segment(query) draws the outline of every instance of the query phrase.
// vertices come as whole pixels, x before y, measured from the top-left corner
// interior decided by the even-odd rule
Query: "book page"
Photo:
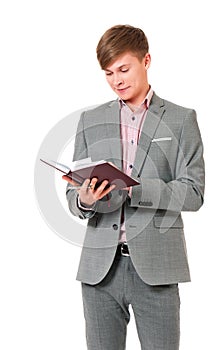
[[[93,162],[91,161],[91,157],[87,157],[89,158],[82,159],[74,162],[72,162],[71,167],[71,171],[73,171],[86,168],[92,166],[96,166],[96,165],[105,163],[107,161],[103,160]]]

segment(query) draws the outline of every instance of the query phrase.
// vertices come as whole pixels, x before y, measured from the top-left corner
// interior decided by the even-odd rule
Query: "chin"
[[[118,95],[122,100],[127,101],[129,102],[132,98],[133,100],[133,98],[131,95],[127,94],[120,94]]]
[[[133,97],[125,97],[121,99],[123,99],[123,100],[129,103],[132,103],[133,99]]]

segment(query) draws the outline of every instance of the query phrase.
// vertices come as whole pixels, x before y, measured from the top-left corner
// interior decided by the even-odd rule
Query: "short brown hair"
[[[107,30],[103,35],[100,40],[97,46],[97,58],[99,62],[102,69],[104,69],[122,54],[126,52],[133,52],[140,61],[149,51],[148,41],[144,33],[141,29],[128,25],[116,25]]]

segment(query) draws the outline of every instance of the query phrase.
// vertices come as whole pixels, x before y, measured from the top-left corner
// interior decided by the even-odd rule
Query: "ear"
[[[149,53],[147,53],[144,58],[144,61],[146,70],[150,67],[151,59],[151,57]]]

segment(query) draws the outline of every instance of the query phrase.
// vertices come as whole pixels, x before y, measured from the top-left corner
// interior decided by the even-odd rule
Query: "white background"
[[[57,122],[74,111],[115,98],[107,84],[96,60],[95,48],[100,37],[106,29],[113,25],[127,23],[142,28],[148,36],[152,63],[149,73],[149,80],[158,95],[181,105],[196,109],[205,148],[206,172],[206,186],[205,203],[198,213],[184,213],[185,229],[193,283],[180,285],[181,305],[181,350],[216,349],[221,348],[220,331],[220,268],[221,264],[220,249],[220,132],[218,123],[220,118],[220,29],[219,1],[168,0],[136,1],[91,1],[57,0],[19,1],[7,0],[0,4],[1,65],[0,86],[1,112],[1,227],[0,258],[0,306],[1,330],[0,347],[5,350],[12,349],[34,350],[45,349],[86,350],[80,285],[75,279],[80,252],[79,248],[59,238],[47,225],[40,215],[35,199],[33,184],[34,166],[38,150],[44,137]],[[140,349],[133,318],[128,328],[128,350]]]

